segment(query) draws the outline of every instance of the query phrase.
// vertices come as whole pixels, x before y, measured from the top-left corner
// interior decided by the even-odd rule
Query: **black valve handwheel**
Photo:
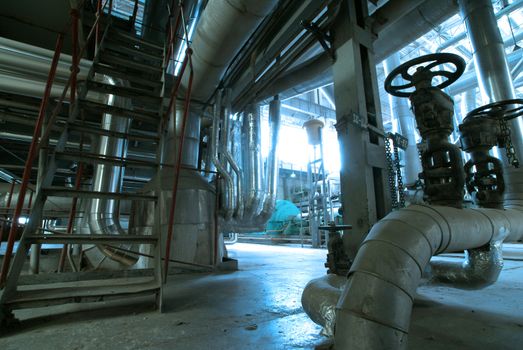
[[[471,111],[467,114],[465,119],[479,118],[483,118],[487,117],[494,118],[509,120],[516,118],[523,115],[523,99],[508,99],[488,104],[475,109]]]
[[[463,74],[466,64],[463,58],[458,55],[449,53],[437,53],[423,56],[416,58],[402,64],[393,70],[387,77],[385,81],[385,89],[389,94],[400,97],[409,97],[415,91],[404,91],[415,86],[416,82],[414,78],[416,74],[422,72],[431,78],[440,76],[447,79],[435,87],[442,89],[450,85],[458,79]],[[432,71],[432,69],[443,64],[451,64],[455,66],[455,71],[441,70]],[[409,83],[402,85],[392,85],[393,80],[399,75]],[[409,69],[415,66],[418,66],[413,74],[409,73]]]

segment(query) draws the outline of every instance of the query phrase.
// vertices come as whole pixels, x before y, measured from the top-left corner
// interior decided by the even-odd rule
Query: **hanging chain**
[[[392,209],[398,209],[398,202],[397,197],[395,173],[393,159],[392,155],[391,142],[390,138],[391,134],[389,132],[384,139],[386,157],[388,173],[389,188],[391,197],[391,203]]]
[[[500,121],[501,134],[503,135],[504,140],[505,144],[504,145],[506,152],[506,156],[509,164],[513,165],[515,168],[519,168],[519,161],[516,155],[514,147],[512,143],[511,134],[507,121],[503,118],[501,118]]]
[[[397,189],[399,196],[399,208],[404,208],[405,206],[405,196],[403,183],[401,171],[401,165],[399,155],[399,149],[395,142],[393,142],[394,152],[394,161],[396,169]]]

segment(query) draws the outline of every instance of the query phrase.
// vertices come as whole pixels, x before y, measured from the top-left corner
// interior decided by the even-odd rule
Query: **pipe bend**
[[[501,243],[510,233],[511,229],[520,230],[523,225],[523,216],[520,210],[471,209],[459,209],[448,207],[426,206],[413,206],[391,213],[373,227],[359,250],[349,273],[347,282],[337,305],[336,316],[335,349],[406,349],[410,318],[415,291],[421,279],[422,274],[434,254],[464,250],[468,250],[466,263],[452,265],[456,277],[453,281],[465,278],[469,280],[475,276],[474,287],[478,288],[494,282],[501,269]],[[443,266],[448,271],[448,266],[435,264],[431,266],[433,270]],[[486,272],[486,276],[475,277]]]

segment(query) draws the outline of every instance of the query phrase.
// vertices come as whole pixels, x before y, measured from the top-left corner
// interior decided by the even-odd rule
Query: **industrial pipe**
[[[497,23],[491,0],[458,0],[459,8],[467,29],[467,35],[471,42],[474,53],[474,57],[475,67],[481,94],[485,103],[489,103],[509,99],[513,99],[516,97],[504,49],[504,44]],[[521,158],[523,157],[523,138],[519,136],[523,134],[523,122],[522,118],[515,118],[510,123],[512,134],[516,136],[513,139],[514,148],[517,155]],[[511,182],[512,178],[506,177],[507,182]]]
[[[236,186],[233,187],[233,192],[236,196],[235,214],[236,220],[242,220],[244,213],[244,204],[242,184],[243,180],[243,173],[235,160],[229,149],[230,139],[230,125],[229,125],[231,113],[231,101],[230,90],[224,90],[225,97],[224,102],[223,115],[222,134],[221,151],[226,161],[230,166],[236,177]]]
[[[245,220],[252,219],[259,214],[261,205],[264,199],[261,152],[261,119],[259,113],[259,105],[249,105],[243,117],[242,144],[242,155],[243,171],[245,172],[244,181],[245,199],[246,203],[244,216]]]
[[[205,101],[211,97],[228,65],[240,49],[264,19],[272,11],[278,0],[259,0],[255,1],[245,0],[215,0],[208,2],[206,7],[203,11],[196,27],[195,34],[192,40],[192,65],[194,73],[193,90],[193,99]],[[184,76],[182,84],[185,88],[188,84],[188,77]]]
[[[269,219],[273,212],[275,207],[276,201],[279,167],[278,160],[278,155],[277,151],[278,147],[278,142],[281,120],[281,103],[277,95],[269,104],[270,141],[270,147],[267,162],[266,177],[265,175],[266,183],[266,194],[261,213],[258,216],[256,221],[260,223],[264,223]]]
[[[214,107],[215,111],[213,120],[212,129],[211,145],[212,161],[221,177],[224,181],[224,189],[222,192],[222,204],[224,211],[226,220],[230,220],[234,212],[234,186],[232,178],[225,167],[222,163],[219,156],[220,144],[219,136],[220,134],[219,124],[221,112],[221,95],[218,93]]]
[[[425,206],[414,205],[396,212],[392,212],[374,226],[361,246],[349,273],[348,279],[337,308],[335,340],[336,349],[406,349],[411,310],[416,290],[424,270],[433,255],[446,252],[452,252],[481,247],[496,241],[502,237],[523,237],[523,212],[519,210],[475,209],[458,209],[449,207]],[[383,260],[391,263],[384,264]]]

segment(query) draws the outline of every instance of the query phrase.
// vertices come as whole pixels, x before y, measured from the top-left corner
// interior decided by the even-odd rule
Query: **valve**
[[[423,181],[425,197],[428,203],[461,207],[464,190],[465,177],[463,171],[461,153],[457,146],[449,142],[448,138],[454,128],[453,119],[454,103],[450,96],[441,90],[456,81],[463,73],[466,65],[464,60],[458,55],[447,53],[437,53],[419,57],[402,64],[393,70],[385,80],[385,90],[392,95],[400,97],[409,97],[420,134],[426,147],[422,152],[421,159],[423,170],[421,177]],[[408,83],[394,85],[393,81],[400,76]],[[432,86],[434,77],[441,77],[442,81]]]

